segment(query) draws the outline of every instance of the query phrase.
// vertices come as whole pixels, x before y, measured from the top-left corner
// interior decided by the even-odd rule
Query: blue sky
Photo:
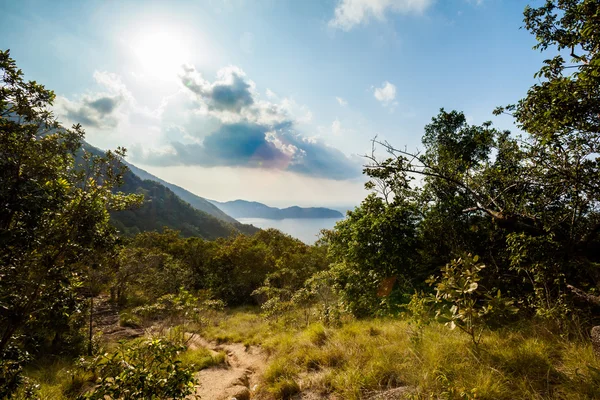
[[[525,94],[545,56],[531,49],[536,40],[521,27],[525,2],[514,0],[322,0],[291,1],[275,0],[137,1],[22,1],[0,0],[0,47],[9,49],[27,76],[56,91],[55,112],[65,124],[82,122],[89,142],[101,148],[128,147],[131,162],[164,179],[180,185],[204,197],[222,200],[241,198],[277,205],[353,205],[365,197],[360,156],[370,150],[370,140],[376,135],[398,146],[418,148],[424,126],[441,108],[462,110],[473,124],[491,120],[499,127],[515,130],[509,117],[492,117],[494,107],[514,102]]]

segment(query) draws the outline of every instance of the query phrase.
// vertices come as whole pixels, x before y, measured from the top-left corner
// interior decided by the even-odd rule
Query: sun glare
[[[175,78],[182,65],[189,61],[189,51],[186,45],[184,36],[180,35],[176,32],[165,28],[153,28],[139,33],[130,44],[134,56],[138,65],[138,70],[140,74],[154,78],[167,80]]]

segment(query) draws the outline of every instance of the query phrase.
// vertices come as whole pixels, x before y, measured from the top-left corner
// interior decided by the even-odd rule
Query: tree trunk
[[[92,342],[93,336],[93,296],[90,296],[90,308],[89,327],[89,331],[88,352],[88,356],[92,356],[93,350],[93,346]]]

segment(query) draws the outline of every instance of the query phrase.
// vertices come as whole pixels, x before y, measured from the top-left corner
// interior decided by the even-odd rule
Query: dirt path
[[[206,400],[249,400],[256,389],[260,378],[266,366],[266,356],[260,348],[255,346],[247,347],[240,343],[218,345],[213,342],[209,342],[195,335],[190,342],[190,348],[202,346],[216,353],[221,351],[227,354],[226,367],[213,367],[200,371],[197,375],[200,385],[195,393]]]

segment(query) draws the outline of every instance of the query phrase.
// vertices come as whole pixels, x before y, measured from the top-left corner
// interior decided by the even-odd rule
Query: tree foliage
[[[84,156],[81,165],[75,165],[75,154],[80,148],[84,132],[79,124],[65,130],[49,111],[55,94],[36,82],[27,82],[7,51],[1,51],[0,56],[0,203],[0,303],[0,352],[3,362],[9,362],[6,350],[22,342],[21,335],[32,325],[40,327],[46,322],[73,313],[79,304],[76,300],[76,289],[84,279],[85,266],[96,262],[98,253],[110,251],[117,237],[109,222],[109,211],[125,209],[138,201],[138,197],[125,195],[112,191],[121,181],[124,168],[120,161],[125,154],[124,149],[108,152],[101,157]],[[46,325],[57,340],[58,323]]]
[[[330,254],[336,262],[332,270],[338,279],[340,295],[348,297],[356,316],[377,313],[379,282],[390,276],[399,276],[399,282],[412,282],[414,289],[421,290],[424,277],[468,253],[477,254],[488,267],[476,272],[490,293],[500,290],[510,296],[518,297],[530,311],[547,318],[564,319],[566,315],[590,318],[589,309],[578,302],[567,287],[582,288],[593,293],[599,290],[600,236],[599,137],[600,119],[600,3],[592,0],[549,0],[537,8],[527,7],[524,13],[524,26],[539,40],[536,49],[552,54],[535,76],[540,79],[518,103],[497,109],[496,113],[509,112],[523,133],[516,135],[494,128],[490,121],[480,125],[469,124],[463,112],[442,110],[425,126],[421,151],[410,151],[376,139],[365,172],[372,180],[366,186],[374,192],[327,236]],[[570,63],[564,60],[567,52],[571,58]],[[388,155],[381,159],[380,149]]]

